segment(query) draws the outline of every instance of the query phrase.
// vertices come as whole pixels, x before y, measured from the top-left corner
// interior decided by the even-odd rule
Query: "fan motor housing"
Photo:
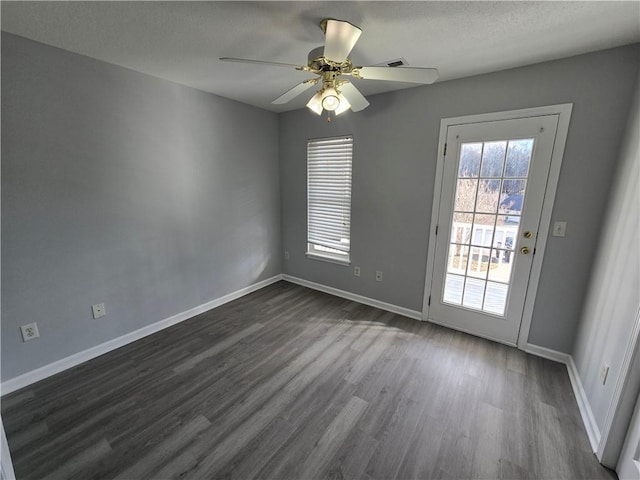
[[[320,73],[321,72],[336,72],[337,75],[350,71],[351,67],[351,60],[348,58],[342,63],[333,62],[324,57],[324,46],[315,48],[309,52],[307,64],[310,70]]]
[[[307,65],[314,70],[322,70],[324,65],[327,65],[324,61],[324,45],[319,47],[315,48],[309,52]]]

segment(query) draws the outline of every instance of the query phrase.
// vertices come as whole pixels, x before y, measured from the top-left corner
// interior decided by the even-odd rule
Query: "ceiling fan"
[[[361,111],[369,105],[368,101],[346,77],[362,79],[396,81],[423,84],[433,83],[438,77],[438,69],[430,68],[379,66],[354,66],[349,55],[362,33],[361,29],[347,21],[332,19],[323,19],[319,25],[325,35],[325,45],[314,49],[308,55],[307,66],[298,66],[293,64],[225,57],[219,59],[223,61],[258,64],[285,67],[316,74],[319,78],[314,78],[301,82],[274,100],[272,104],[285,104],[320,82],[321,87],[309,101],[306,106],[320,116],[324,110],[338,115],[349,109],[355,112]]]

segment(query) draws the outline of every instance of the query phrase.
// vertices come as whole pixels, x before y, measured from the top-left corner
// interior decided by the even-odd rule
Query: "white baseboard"
[[[387,311],[418,320],[422,320],[422,312],[391,304],[367,297],[338,289],[313,282],[284,274],[282,278],[286,281],[310,288],[316,290],[367,305]]]
[[[593,452],[596,453],[600,444],[601,434],[582,383],[578,370],[572,357],[569,357],[569,362],[567,365],[569,376],[578,405],[585,428],[587,432],[591,447]]]
[[[566,365],[570,381],[589,440],[593,452],[597,452],[600,441],[601,434],[596,422],[585,391],[578,371],[574,361],[571,355],[535,345],[531,344],[526,344],[525,351],[534,355],[556,361]]]
[[[20,375],[4,382],[0,385],[2,396],[73,367],[152,334],[246,295],[283,279],[283,275],[279,274],[264,280],[260,281],[211,301],[121,336],[31,371]]]
[[[10,393],[128,344],[229,302],[279,281],[283,280],[343,298],[418,320],[422,320],[422,313],[417,311],[295,277],[289,275],[279,274],[228,294],[224,296],[139,329],[109,341],[5,381],[0,386],[3,395]],[[571,355],[531,344],[526,344],[524,350],[528,353],[565,364],[578,405],[593,451],[597,451],[600,440],[600,432],[581,381],[577,368]]]
[[[528,343],[525,346],[524,351],[540,357],[555,361],[564,364],[568,366],[571,356],[568,354],[536,345]]]

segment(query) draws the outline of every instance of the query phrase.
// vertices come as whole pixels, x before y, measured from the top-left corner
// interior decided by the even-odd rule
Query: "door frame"
[[[0,480],[16,480],[16,478],[11,458],[11,455],[1,417],[0,418]]]
[[[595,453],[597,459],[604,465],[614,470],[620,459],[634,410],[634,406],[640,401],[640,302],[636,311],[634,323],[631,330],[614,390]]]
[[[534,305],[542,267],[542,263],[550,230],[553,208],[566,141],[573,104],[567,103],[532,108],[445,118],[441,120],[438,144],[437,160],[431,220],[429,235],[422,314],[422,320],[433,321],[429,314],[429,299],[432,288],[434,271],[436,238],[436,229],[439,223],[439,213],[440,209],[445,156],[445,146],[448,128],[452,126],[551,115],[558,115],[558,123],[540,220],[536,249],[536,253],[533,259],[517,343],[517,347],[524,350],[527,346]]]

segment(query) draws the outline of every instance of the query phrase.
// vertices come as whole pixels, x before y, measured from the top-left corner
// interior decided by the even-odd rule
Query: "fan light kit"
[[[348,79],[340,77],[350,77],[361,79],[396,81],[423,84],[433,83],[438,77],[438,70],[433,68],[378,66],[353,66],[349,56],[363,30],[346,21],[331,19],[323,19],[319,26],[325,34],[325,45],[314,49],[309,53],[307,65],[299,66],[292,64],[227,57],[219,58],[223,61],[257,64],[285,67],[316,74],[318,77],[301,82],[274,100],[272,104],[285,104],[320,82],[321,87],[305,106],[318,115],[325,111],[329,112],[328,121],[330,121],[330,112],[339,115],[349,109],[355,112],[361,111],[369,105],[368,101]]]

